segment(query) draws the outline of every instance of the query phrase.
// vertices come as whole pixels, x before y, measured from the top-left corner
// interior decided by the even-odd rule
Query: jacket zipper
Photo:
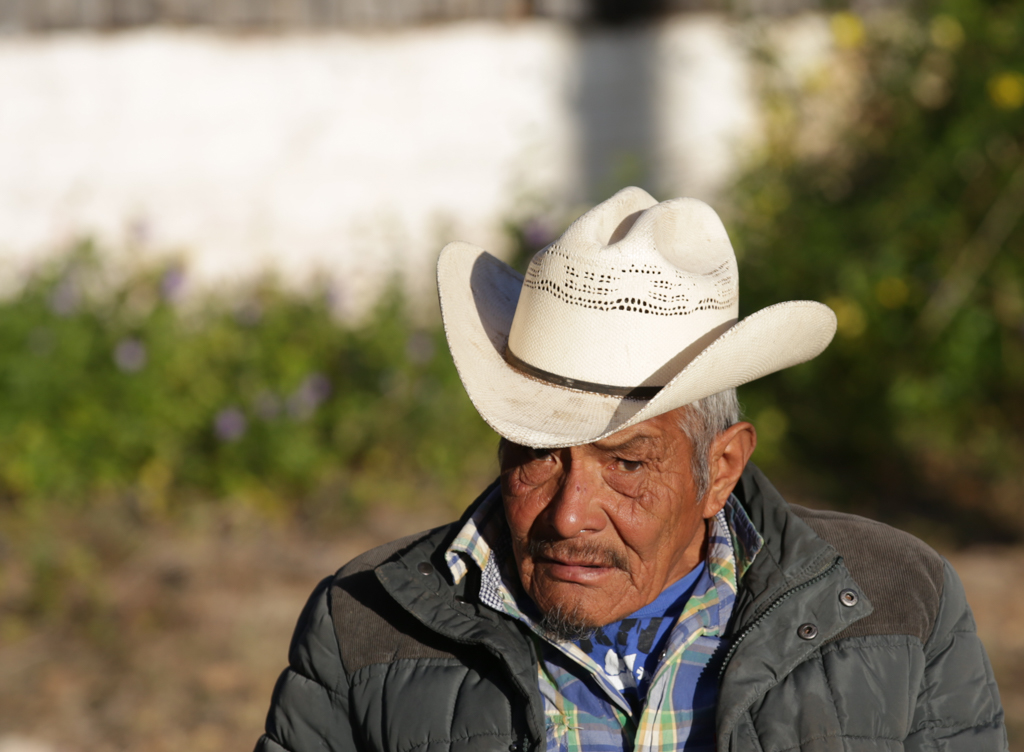
[[[742,640],[758,627],[770,614],[792,595],[809,587],[830,575],[842,562],[842,557],[838,557],[828,568],[809,580],[787,591],[780,596],[759,616],[745,628],[737,636],[724,657],[718,676],[719,682],[723,677],[726,669],[732,657]]]

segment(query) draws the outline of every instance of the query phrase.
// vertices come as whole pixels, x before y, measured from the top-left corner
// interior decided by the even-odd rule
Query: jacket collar
[[[545,737],[543,707],[537,683],[536,657],[530,640],[524,636],[516,622],[500,615],[472,599],[462,597],[471,586],[468,576],[456,584],[444,558],[444,552],[476,508],[497,486],[497,480],[476,499],[458,522],[436,530],[376,568],[374,572],[384,588],[398,604],[429,629],[458,643],[481,646],[499,660],[526,701],[526,719],[533,749],[538,749]]]
[[[846,627],[871,613],[873,608],[863,593],[855,607],[841,605],[839,594],[847,588],[860,590],[838,553],[793,512],[761,471],[751,463],[747,467],[733,492],[744,506],[751,521],[764,537],[765,545],[743,578],[729,629],[733,642],[730,655],[722,669],[718,702],[717,734],[719,751],[729,749],[731,733],[744,713],[771,687]],[[813,625],[813,636],[804,628]]]
[[[752,463],[748,463],[734,491],[755,528],[760,531],[765,543],[755,564],[748,570],[743,579],[744,599],[737,601],[735,615],[739,627],[762,606],[790,588],[816,575],[835,561],[839,554],[793,512],[764,474]]]

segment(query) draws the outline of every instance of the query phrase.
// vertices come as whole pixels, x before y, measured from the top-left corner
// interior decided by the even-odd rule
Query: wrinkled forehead
[[[634,451],[644,449],[650,452],[656,452],[662,449],[670,449],[674,452],[689,450],[690,443],[683,425],[689,406],[684,406],[666,412],[612,434],[598,441],[577,446],[581,449],[591,449],[598,452]],[[507,450],[520,446],[502,437],[499,443],[499,459],[504,460]]]

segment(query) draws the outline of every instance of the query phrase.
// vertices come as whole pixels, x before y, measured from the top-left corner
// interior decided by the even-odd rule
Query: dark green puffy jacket
[[[718,752],[838,752],[929,750],[976,752],[1008,749],[998,691],[959,580],[946,561],[912,536],[860,517],[788,506],[759,470],[750,465],[735,491],[766,543],[743,579],[728,630],[734,642],[721,677],[717,713]],[[318,586],[300,617],[289,653],[290,666],[279,679],[258,752],[337,750],[372,752],[544,752],[544,719],[533,646],[518,623],[477,603],[478,575],[452,586],[442,556],[460,522],[383,546],[362,555]]]

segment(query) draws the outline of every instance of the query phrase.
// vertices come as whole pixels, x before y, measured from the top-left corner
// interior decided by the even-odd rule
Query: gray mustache
[[[544,558],[563,559],[582,562],[588,565],[613,568],[629,572],[629,562],[621,552],[590,542],[572,541],[531,540],[527,546],[527,553],[534,558],[540,557]]]

